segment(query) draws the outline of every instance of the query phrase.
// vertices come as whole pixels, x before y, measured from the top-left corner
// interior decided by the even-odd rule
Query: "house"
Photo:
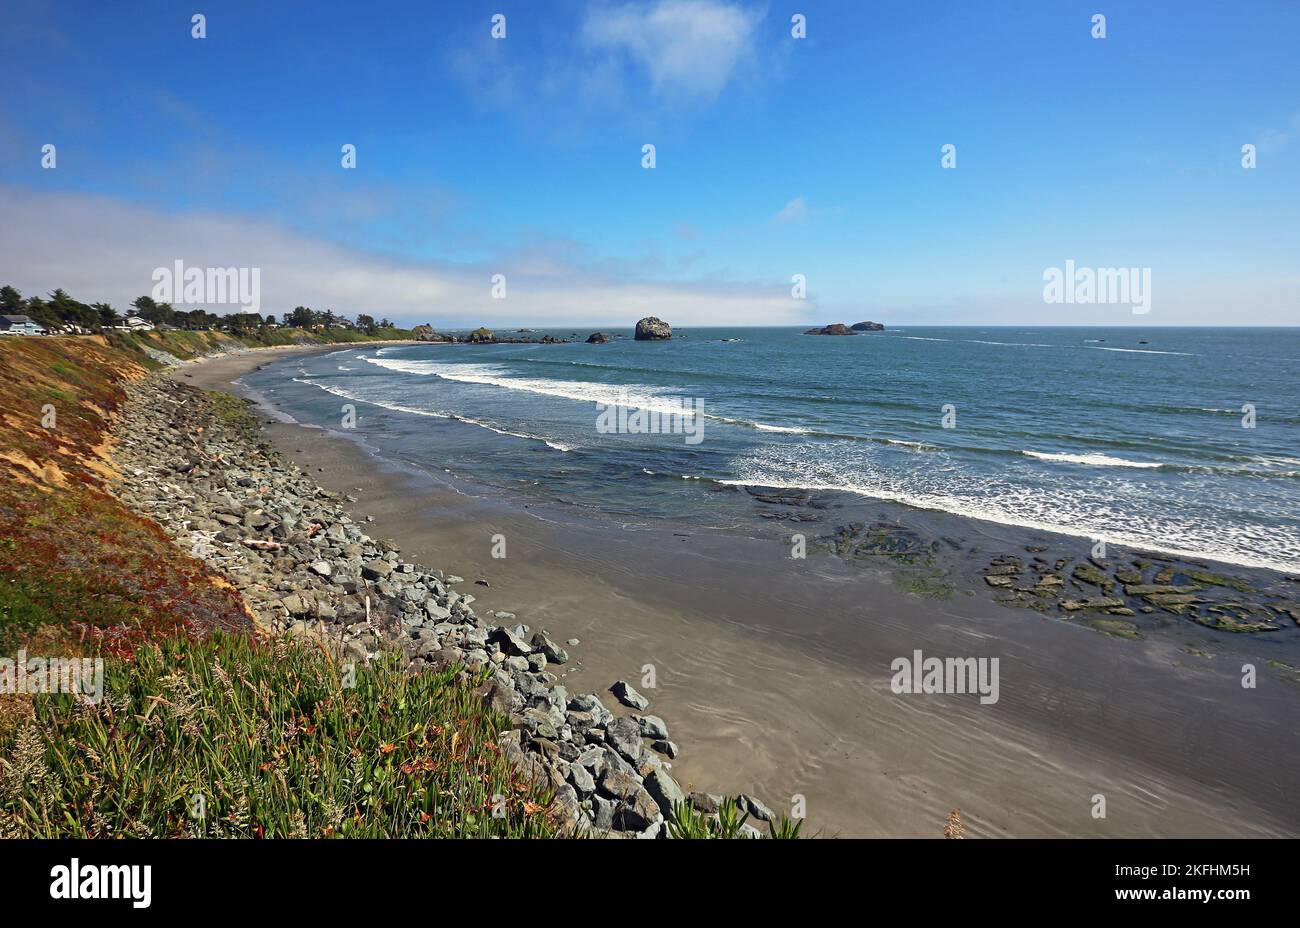
[[[35,322],[29,317],[25,315],[0,315],[0,335],[47,335],[46,329]]]
[[[155,327],[152,323],[138,316],[128,316],[125,321],[127,331],[152,331]]]

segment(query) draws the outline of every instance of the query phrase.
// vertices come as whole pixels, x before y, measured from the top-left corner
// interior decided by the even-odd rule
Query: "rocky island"
[[[666,340],[672,338],[672,331],[670,325],[657,317],[652,316],[643,318],[636,323],[635,340]]]
[[[859,332],[874,331],[881,331],[885,328],[883,324],[869,321],[855,323],[851,326],[839,323],[813,328],[805,331],[805,335],[853,335]]]

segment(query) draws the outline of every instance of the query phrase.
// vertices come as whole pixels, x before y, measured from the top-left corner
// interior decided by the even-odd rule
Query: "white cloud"
[[[583,38],[591,47],[626,53],[647,71],[654,91],[667,96],[711,100],[717,97],[751,49],[751,42],[759,17],[736,4],[709,0],[660,0],[650,6],[642,4],[592,10],[583,26]]]
[[[656,314],[677,325],[802,323],[815,304],[790,300],[787,283],[777,280],[761,286],[708,281],[672,282],[645,280],[614,272],[614,262],[599,262],[585,245],[549,242],[478,265],[397,259],[309,236],[277,223],[232,214],[164,212],[105,197],[69,193],[47,194],[0,187],[0,283],[11,283],[28,295],[44,295],[58,286],[85,302],[105,300],[124,310],[134,298],[152,290],[152,271],[180,260],[190,267],[261,267],[261,312],[280,314],[300,304],[352,315],[361,311],[407,323],[428,322],[444,327],[478,324],[630,325],[643,315]],[[498,272],[507,275],[507,300],[491,298],[491,277]],[[237,307],[208,306],[220,314]]]
[[[804,197],[798,195],[788,203],[773,217],[772,222],[778,225],[783,225],[791,222],[802,221],[807,218],[808,212]]]
[[[1259,148],[1266,152],[1275,153],[1283,148],[1300,135],[1300,112],[1292,113],[1289,120],[1289,127],[1283,129],[1267,128],[1260,133]]]

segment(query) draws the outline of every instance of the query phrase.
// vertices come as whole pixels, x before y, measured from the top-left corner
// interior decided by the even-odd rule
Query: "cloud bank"
[[[58,286],[85,302],[104,300],[124,311],[135,297],[151,292],[153,270],[180,260],[193,267],[260,267],[262,312],[280,314],[300,304],[350,315],[364,312],[411,324],[426,322],[446,328],[482,324],[585,325],[631,325],[643,315],[656,314],[679,326],[801,324],[816,307],[812,301],[794,301],[782,280],[756,286],[718,282],[670,282],[619,277],[584,261],[582,250],[538,260],[536,254],[516,254],[480,264],[415,261],[375,254],[304,234],[270,221],[222,213],[169,213],[106,197],[69,193],[49,194],[0,187],[0,282],[16,285],[25,295],[44,295]],[[505,274],[506,298],[493,298],[492,285],[494,274]],[[237,311],[237,306],[205,306],[218,313]]]

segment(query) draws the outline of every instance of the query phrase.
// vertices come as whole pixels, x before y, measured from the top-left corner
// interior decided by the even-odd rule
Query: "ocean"
[[[1300,329],[1156,328],[910,327],[850,336],[805,336],[802,328],[679,328],[670,342],[635,342],[629,329],[608,345],[582,344],[588,330],[541,329],[528,336],[578,337],[575,344],[365,346],[276,361],[242,379],[280,415],[348,434],[392,461],[632,525],[665,523],[750,533],[771,532],[742,488],[757,486],[819,491],[834,499],[890,502],[1173,554],[1294,572],[1300,564]],[[661,432],[607,431],[612,417],[596,404],[623,404],[660,415]]]

